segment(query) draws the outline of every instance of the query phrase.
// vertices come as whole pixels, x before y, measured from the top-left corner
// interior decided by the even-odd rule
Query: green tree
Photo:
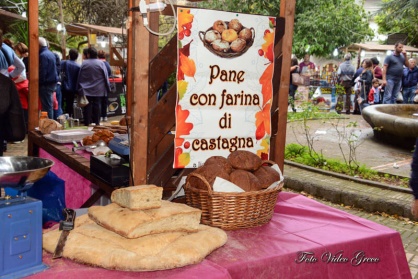
[[[83,23],[115,27],[119,27],[123,26],[123,22],[127,14],[128,0],[62,0],[63,19],[65,24],[72,23]],[[60,50],[60,34],[52,32],[47,32],[47,30],[55,29],[60,21],[60,13],[58,0],[39,0],[39,35],[47,38],[51,45],[52,49]],[[12,39],[16,42],[20,41],[28,44],[28,31],[27,22],[18,22],[12,26],[11,31],[5,36]],[[28,0],[0,0],[0,6],[4,9],[14,13],[21,14],[27,11],[27,6]],[[66,40],[67,47],[77,47],[79,42],[86,41],[84,37],[67,35]]]
[[[378,24],[379,30],[378,28],[379,33],[383,34],[402,33],[408,33],[408,45],[414,46],[418,46],[418,0],[383,0],[383,3],[375,18],[375,22]]]
[[[326,57],[330,56],[335,48],[369,40],[373,37],[373,32],[369,27],[368,20],[369,18],[362,5],[357,5],[354,0],[297,0],[296,7],[293,41],[293,52],[299,59],[307,52],[314,55],[322,57]],[[201,7],[238,12],[276,16],[280,15],[280,0],[267,1],[263,0],[212,0],[199,4]]]

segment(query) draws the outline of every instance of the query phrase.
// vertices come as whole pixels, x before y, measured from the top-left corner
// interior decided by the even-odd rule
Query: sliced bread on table
[[[197,231],[200,222],[201,214],[201,210],[190,207],[184,204],[174,203],[162,200],[160,208],[143,210],[133,210],[121,207],[115,203],[104,206],[93,206],[89,208],[88,213],[90,218],[103,227],[127,238],[137,238],[146,235],[174,231],[193,232]]]
[[[111,197],[111,201],[117,204],[122,207],[127,208],[134,210],[151,209],[155,208],[159,208],[161,205],[162,196],[163,192],[163,188],[153,185],[140,185],[138,186],[134,186],[123,188],[118,189],[113,191]]]

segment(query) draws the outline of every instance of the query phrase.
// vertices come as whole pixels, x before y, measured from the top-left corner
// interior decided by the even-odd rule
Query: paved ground
[[[389,227],[399,232],[401,236],[413,279],[418,277],[418,223],[407,218],[387,213],[396,206],[407,215],[411,198],[409,193],[394,193],[388,190],[377,189],[360,183],[343,181],[324,175],[297,168],[289,165],[285,165],[284,173],[286,177],[285,191],[296,191],[292,188],[300,187],[297,191],[328,205]],[[360,116],[350,115],[343,123],[358,122],[360,129],[359,133],[362,143],[356,150],[357,159],[368,166],[384,172],[396,174],[408,177],[410,171],[411,151],[398,148],[377,142],[373,137],[372,129],[368,125]],[[332,127],[320,120],[315,120],[308,123],[315,136],[315,146],[321,150],[326,157],[341,158],[341,153],[338,147],[337,132]],[[287,127],[287,143],[298,142],[305,145],[304,141],[304,134],[300,129],[300,122],[298,123],[289,123]],[[8,150],[3,156],[10,156],[27,155],[27,139],[23,143],[9,144]],[[387,202],[377,211],[371,205],[378,206],[383,202]],[[343,192],[339,193],[335,190],[339,184]],[[308,192],[313,191],[316,197]],[[338,203],[333,203],[328,200],[334,200]],[[327,197],[328,201],[321,197]],[[325,186],[331,187],[328,190]]]

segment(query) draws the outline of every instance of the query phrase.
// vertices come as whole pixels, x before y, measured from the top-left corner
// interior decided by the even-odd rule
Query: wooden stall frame
[[[148,184],[155,184],[164,187],[166,194],[170,192],[182,175],[186,174],[191,170],[185,169],[177,170],[172,168],[174,156],[174,137],[170,131],[174,130],[175,120],[176,84],[170,87],[167,93],[157,102],[156,92],[170,75],[176,71],[177,59],[177,41],[176,36],[158,53],[158,37],[149,33],[143,25],[141,15],[137,12],[130,11],[127,26],[128,47],[127,60],[127,115],[131,116],[131,147],[130,162],[133,175],[131,185]],[[270,158],[278,163],[282,170],[284,162],[284,150],[286,135],[287,106],[290,74],[290,66],[295,8],[295,0],[281,0],[280,17],[277,21],[275,47],[276,63],[273,84],[272,133]],[[37,21],[38,11],[37,0],[30,2],[31,10],[29,18],[30,36],[30,63],[38,66],[38,28]],[[38,121],[37,110],[38,94],[38,75],[37,67],[31,67],[30,82],[34,97],[30,99],[29,129],[34,129]],[[158,31],[158,13],[148,15],[151,30]],[[131,8],[139,5],[139,0],[130,0],[128,4]],[[29,152],[33,154],[33,144],[29,139],[28,144]]]

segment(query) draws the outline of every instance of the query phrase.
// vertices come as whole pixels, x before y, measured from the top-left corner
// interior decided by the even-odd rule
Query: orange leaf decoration
[[[259,82],[262,86],[263,102],[263,108],[266,103],[270,101],[272,97],[272,81],[274,66],[273,62],[266,67],[266,68],[259,80]]]
[[[263,44],[261,48],[264,52],[264,57],[265,57],[271,62],[273,62],[273,48],[275,32],[266,32],[264,36],[265,43]]]
[[[181,49],[180,47],[179,50],[180,56],[183,55],[187,57],[190,55],[190,44],[191,44],[193,40],[191,40],[188,44],[184,45]],[[184,80],[184,74],[182,70],[182,66],[181,62],[183,62],[179,59],[178,63],[178,67],[177,80]]]
[[[190,113],[188,110],[182,110],[181,106],[177,104],[176,111],[176,116],[177,120],[176,127],[176,143],[177,147],[182,145],[184,140],[181,136],[188,135],[190,134],[190,132],[193,128],[193,124],[191,123],[187,123],[186,120]]]
[[[183,9],[179,10],[178,17],[178,30],[183,30],[183,26],[189,23],[192,23],[194,18],[194,15],[192,14],[190,14],[190,9],[185,9],[181,8]]]
[[[271,102],[268,102],[263,108],[263,109],[256,113],[255,118],[256,116],[256,123],[255,123],[257,128],[256,133],[256,139],[258,140],[260,139],[266,134],[270,135],[271,133],[270,116]],[[263,135],[262,132],[264,129],[265,133]],[[264,127],[259,127],[262,125]]]
[[[261,124],[257,126],[256,133],[256,140],[259,140],[263,138],[265,134],[265,130],[264,123],[261,123]]]
[[[271,62],[273,62],[274,55],[273,48],[273,44],[269,45],[269,46],[266,53],[265,52],[265,57]]]
[[[180,69],[184,74],[185,75],[190,77],[194,77],[196,70],[195,62],[191,59],[190,59],[186,56],[184,54],[180,53]]]

